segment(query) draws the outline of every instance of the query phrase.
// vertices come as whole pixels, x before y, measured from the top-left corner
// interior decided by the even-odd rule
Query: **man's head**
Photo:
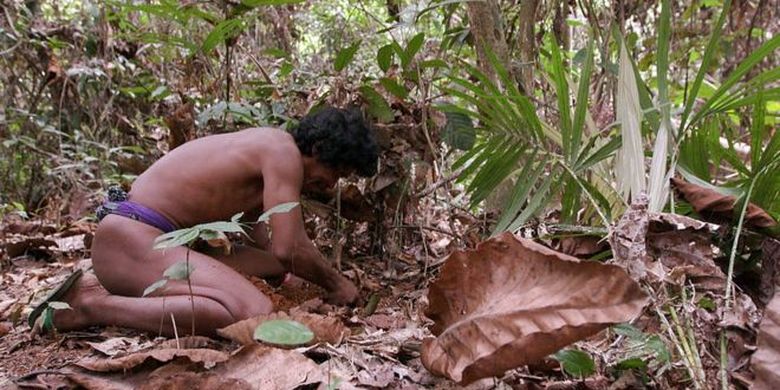
[[[291,133],[306,162],[304,172],[306,184],[317,187],[332,187],[339,178],[348,176],[353,173],[366,177],[374,175],[377,169],[378,149],[373,133],[363,119],[359,109],[346,110],[326,107],[305,116]]]

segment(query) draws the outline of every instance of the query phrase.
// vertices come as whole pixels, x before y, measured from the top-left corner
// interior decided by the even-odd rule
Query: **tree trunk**
[[[503,24],[497,0],[487,0],[483,1],[467,2],[467,9],[472,37],[474,38],[474,46],[477,52],[478,58],[478,65],[481,71],[493,81],[497,80],[495,72],[487,54],[489,50],[493,53],[503,66],[509,70],[508,51],[505,37]]]
[[[534,89],[533,80],[534,69],[537,58],[536,42],[534,28],[536,21],[536,12],[539,4],[539,0],[521,0],[518,21],[518,53],[520,64],[517,73],[521,89],[525,94],[531,95]]]
[[[488,55],[489,49],[506,70],[512,74],[508,56],[508,47],[506,41],[503,24],[497,0],[487,0],[478,2],[468,2],[468,14],[471,32],[474,39],[474,45],[477,52],[480,71],[496,84],[498,84],[498,78]],[[488,211],[499,212],[510,199],[513,186],[512,180],[505,180],[494,189],[485,201],[485,206]]]

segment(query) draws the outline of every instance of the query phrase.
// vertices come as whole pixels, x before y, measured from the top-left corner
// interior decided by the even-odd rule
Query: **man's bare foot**
[[[90,313],[93,312],[94,304],[110,294],[100,283],[95,275],[91,273],[85,273],[67,292],[61,299],[61,301],[68,303],[72,309],[55,310],[53,319],[54,327],[59,331],[67,331],[81,329],[95,324]]]

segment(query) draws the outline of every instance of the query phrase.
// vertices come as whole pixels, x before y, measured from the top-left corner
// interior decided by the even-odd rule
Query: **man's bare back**
[[[92,246],[94,275],[86,275],[62,297],[75,310],[55,313],[54,324],[60,331],[95,325],[115,325],[168,334],[174,334],[173,323],[183,333],[194,323],[197,333],[213,335],[216,329],[242,319],[273,311],[272,303],[243,276],[276,277],[289,272],[323,287],[328,293],[327,300],[337,304],[348,304],[357,300],[359,292],[353,283],[336,271],[317,249],[306,234],[300,206],[272,216],[269,223],[272,234],[269,249],[262,245],[240,246],[227,256],[195,252],[183,247],[155,250],[153,241],[165,231],[229,218],[241,212],[253,215],[282,203],[299,202],[303,189],[322,190],[333,186],[339,178],[356,172],[364,176],[372,175],[376,170],[377,148],[373,136],[358,112],[326,108],[304,118],[292,134],[274,128],[253,128],[234,133],[211,136],[189,142],[169,153],[136,179],[126,200],[109,210],[98,226]],[[188,281],[171,281],[147,297],[142,291],[162,277],[164,270],[187,257],[194,268]],[[249,234],[256,245],[267,239],[266,229],[258,224]],[[168,325],[159,330],[160,322],[170,318]]]
[[[154,164],[133,182],[130,199],[155,209],[181,228],[201,223],[228,219],[236,213],[254,211],[262,207],[263,185],[263,170],[274,169],[275,164],[290,164],[302,169],[301,156],[291,135],[281,130],[270,128],[252,128],[237,132],[211,136],[194,140],[182,145]]]

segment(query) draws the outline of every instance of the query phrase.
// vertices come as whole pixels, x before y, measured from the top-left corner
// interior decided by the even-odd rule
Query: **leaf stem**
[[[190,254],[191,248],[187,247],[186,257],[187,281],[190,296],[191,306],[191,332],[192,336],[195,336],[195,313],[194,296],[192,288],[191,280],[190,263],[189,258],[190,260]]]

